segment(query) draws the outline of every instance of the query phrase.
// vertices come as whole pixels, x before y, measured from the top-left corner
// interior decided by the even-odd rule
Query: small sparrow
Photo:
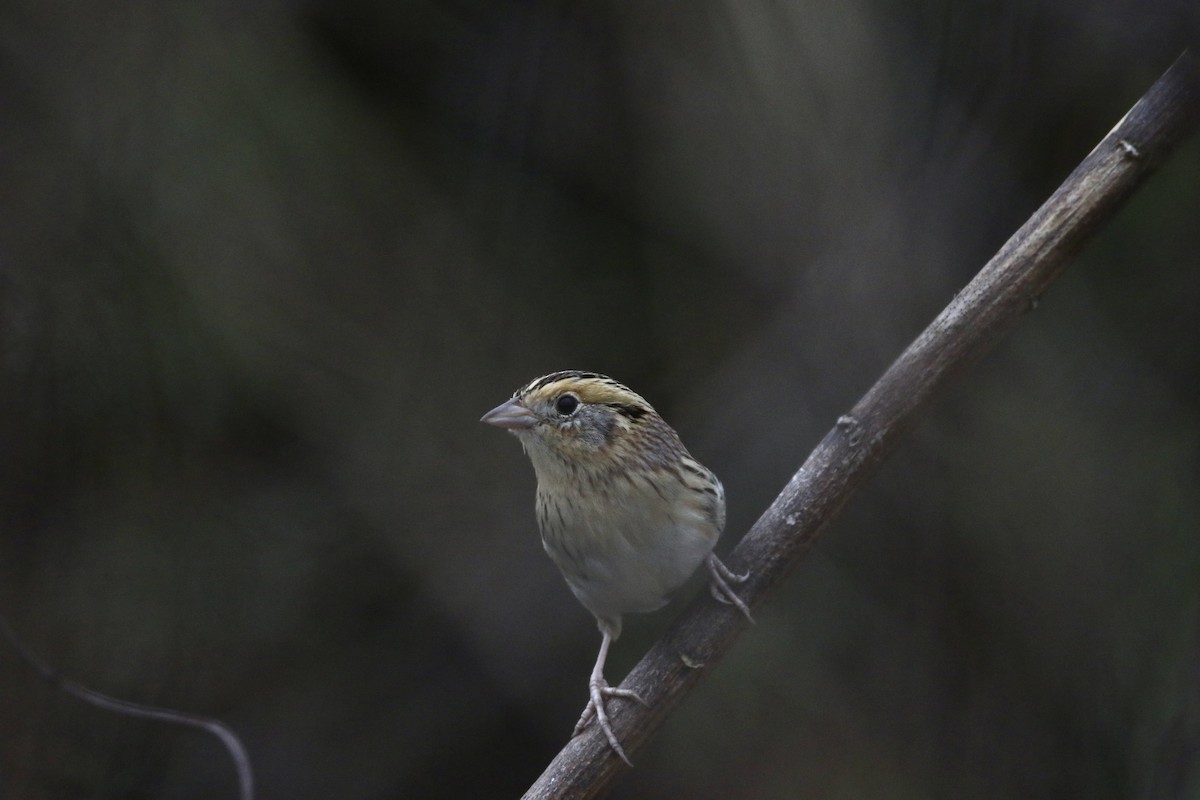
[[[724,491],[718,478],[689,454],[676,433],[641,396],[609,377],[591,372],[560,371],[533,380],[480,420],[515,433],[533,464],[537,479],[536,514],[545,551],[558,566],[573,594],[596,617],[603,641],[589,682],[589,701],[572,735],[585,730],[594,715],[615,753],[630,763],[609,723],[604,699],[615,696],[647,704],[635,691],[610,687],[602,673],[610,646],[620,635],[624,613],[655,611],[705,562],[711,575],[710,589],[717,600],[734,605],[749,619],[751,611],[729,586],[748,577],[734,574],[711,552],[726,522]]]

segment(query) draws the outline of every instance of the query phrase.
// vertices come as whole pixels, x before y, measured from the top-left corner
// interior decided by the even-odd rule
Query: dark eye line
[[[640,419],[648,413],[647,409],[637,405],[618,403],[608,403],[607,405],[615,410],[620,414],[630,419],[635,421]]]

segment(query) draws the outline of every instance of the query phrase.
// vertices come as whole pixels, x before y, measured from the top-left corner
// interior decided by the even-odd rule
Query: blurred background
[[[1196,36],[1194,0],[839,2],[239,2],[58,4],[9,0],[0,7],[0,610],[34,649],[66,675],[110,695],[222,718],[245,739],[263,798],[518,797],[570,736],[600,636],[543,553],[534,524],[532,471],[514,439],[477,421],[528,379],[562,367],[605,371],[647,396],[724,482],[731,502],[720,553],[732,547],[829,428]],[[666,724],[613,795],[622,798],[1200,798],[1200,141],[1191,141],[1148,182],[1009,338],[961,380],[859,495],[718,668]],[[0,798],[234,798],[234,772],[216,740],[201,733],[110,715],[53,691],[0,642]],[[608,665],[618,680],[668,624],[679,605],[629,621]]]

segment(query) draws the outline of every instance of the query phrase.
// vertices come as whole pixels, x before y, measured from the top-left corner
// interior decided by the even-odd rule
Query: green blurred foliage
[[[39,653],[69,676],[111,695],[222,717],[246,739],[264,798],[515,797],[567,739],[599,636],[540,550],[532,513],[533,476],[515,442],[476,420],[530,377],[567,366],[607,371],[645,394],[724,481],[731,501],[724,551],[740,537],[826,430],[1197,35],[1194,2],[654,3],[92,3],[69,7],[9,0],[0,22],[0,609]],[[1194,140],[1166,163],[1010,338],[960,382],[853,503],[736,648],[655,739],[615,795],[623,798],[1200,797],[1200,151]],[[53,692],[0,645],[0,797],[231,798],[233,772],[216,744],[197,734],[107,715]],[[609,663],[618,678],[666,625],[670,611],[629,621]]]

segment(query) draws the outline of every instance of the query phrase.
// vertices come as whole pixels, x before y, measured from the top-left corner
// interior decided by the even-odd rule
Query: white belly
[[[716,543],[720,531],[712,513],[692,490],[680,485],[667,492],[666,502],[643,478],[620,482],[619,492],[545,493],[539,485],[538,514],[544,548],[559,567],[576,598],[598,618],[618,624],[622,613],[653,611],[667,602],[669,593],[680,587],[695,572]]]

